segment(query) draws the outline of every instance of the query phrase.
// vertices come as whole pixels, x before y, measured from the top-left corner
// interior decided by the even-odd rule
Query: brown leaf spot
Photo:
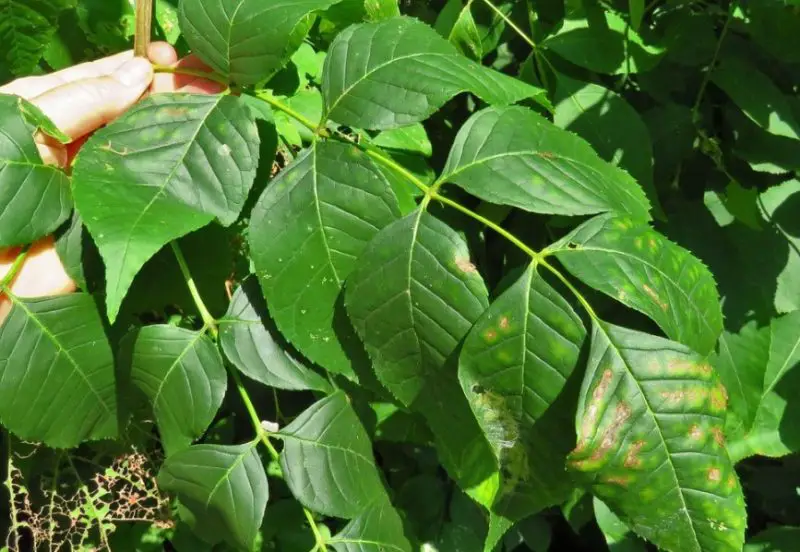
[[[172,107],[165,107],[162,109],[162,113],[168,116],[173,117],[181,117],[186,115],[189,111],[187,107],[174,106]]]
[[[694,440],[701,440],[704,434],[702,428],[696,424],[690,427],[689,433],[689,437]]]
[[[723,431],[720,427],[713,427],[711,431],[714,441],[721,447],[725,447],[725,439]]]
[[[727,406],[728,396],[727,391],[723,384],[719,382],[710,393],[711,408],[718,412],[726,410]]]
[[[546,159],[552,159],[556,157],[553,153],[545,151],[540,151],[542,152],[538,152],[538,155]]]
[[[736,484],[736,479],[734,475],[730,474],[726,482],[726,485],[729,490],[733,490],[735,488]]]
[[[500,319],[499,323],[499,327],[501,330],[506,331],[510,328],[510,324],[509,320],[507,316],[502,316]]]
[[[614,417],[612,421],[604,431],[600,444],[590,457],[591,460],[599,460],[608,453],[618,440],[618,434],[621,428],[631,415],[631,408],[625,403],[619,402],[616,407]]]
[[[485,341],[490,342],[492,342],[496,340],[498,335],[496,330],[492,329],[494,328],[489,328],[484,332],[483,336]]]
[[[645,284],[643,287],[644,292],[659,306],[662,310],[667,311],[669,306],[666,302],[664,302],[652,288]]]
[[[597,417],[599,412],[599,403],[602,402],[604,396],[607,392],[613,378],[613,372],[609,369],[605,369],[599,382],[592,393],[592,397],[584,415],[581,426],[581,437],[588,437],[597,421]]]
[[[641,440],[638,440],[631,445],[626,455],[623,465],[627,468],[632,468],[630,469],[641,467],[642,461],[638,456],[641,449],[645,444],[645,441]]]
[[[721,469],[713,467],[708,470],[707,475],[708,480],[713,483],[719,483],[722,479]]]
[[[468,259],[459,257],[455,259],[455,264],[462,272],[467,273],[473,273],[477,272],[476,266]]]
[[[617,485],[622,486],[626,486],[630,483],[630,478],[626,476],[608,476],[603,479],[604,483]]]

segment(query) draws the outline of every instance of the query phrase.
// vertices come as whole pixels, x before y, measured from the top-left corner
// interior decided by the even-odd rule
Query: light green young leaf
[[[171,456],[165,461],[158,475],[158,484],[164,490],[175,494],[183,507],[191,514],[191,520],[184,519],[200,537],[213,544],[223,540],[242,550],[252,550],[256,537],[261,526],[268,498],[268,483],[262,462],[256,450],[257,440],[246,444],[232,446],[214,445],[195,445]]]
[[[308,508],[325,515],[351,519],[359,515],[370,505],[388,502],[388,496],[382,482],[373,457],[371,441],[344,392],[337,392],[313,404],[280,432],[284,440],[284,447],[281,456],[281,465],[286,482],[295,498]]]
[[[724,445],[723,426],[727,402],[725,388],[716,379],[711,366],[700,356],[681,345],[658,337],[596,321],[592,332],[592,346],[576,418],[578,445],[571,455],[571,467],[591,477],[593,494],[602,500],[641,536],[663,549],[693,552],[742,550],[746,517],[741,487]]]
[[[370,21],[378,21],[400,16],[398,0],[364,0],[364,6],[367,16]]]
[[[313,22],[313,13],[335,4],[341,0],[180,0],[180,27],[193,52],[200,56],[209,66],[238,85],[252,85],[264,80],[281,68],[300,45]]]
[[[335,142],[314,143],[306,150],[268,186],[253,211],[249,231],[251,257],[271,314],[284,336],[309,359],[334,372],[353,377],[352,357],[347,353],[360,345],[340,307],[342,286],[364,248],[380,230],[399,217],[397,201],[388,180],[369,157],[353,146]]]
[[[421,21],[406,16],[378,22],[351,26],[339,34],[331,45],[324,65],[322,90],[326,108],[326,118],[342,124],[365,129],[385,129],[403,126],[424,120],[455,95],[470,91],[489,104],[511,104],[530,97],[549,108],[545,91],[479,65],[461,56],[452,45]]]
[[[148,398],[152,405],[162,443],[168,456],[185,449],[208,429],[223,401],[227,387],[227,375],[220,355],[215,345],[205,334],[170,325],[152,325],[131,331],[125,338],[132,353],[130,360],[130,379]]]
[[[547,254],[554,254],[571,273],[588,285],[643,313],[653,319],[669,337],[705,355],[712,351],[723,328],[721,307],[714,279],[709,270],[688,251],[671,242],[647,225],[635,222],[629,218],[602,215],[588,221],[547,249]]]
[[[397,512],[387,500],[372,505],[346,526],[328,542],[336,552],[411,552],[412,548],[404,533],[402,520]]]
[[[563,475],[564,465],[556,457],[558,453],[556,445],[539,439],[539,423],[558,397],[575,367],[586,332],[580,319],[563,297],[544,281],[532,263],[517,281],[495,300],[474,325],[467,336],[460,354],[459,379],[470,406],[495,454],[500,470],[500,491],[495,501],[501,501],[507,494],[536,495],[535,506],[542,508],[563,502],[572,488],[572,481]],[[535,513],[526,510],[519,518]]]
[[[345,299],[348,313],[372,360],[376,375],[383,385],[403,404],[424,416],[434,435],[440,459],[446,468],[465,490],[475,489],[492,475],[496,469],[491,452],[471,412],[458,382],[454,354],[461,340],[488,306],[488,293],[476,267],[471,263],[467,246],[457,233],[426,212],[418,210],[383,229],[365,249],[347,283]]]
[[[755,67],[739,58],[723,58],[711,75],[711,80],[724,91],[745,115],[769,133],[790,138],[800,139],[800,127],[795,119],[790,103],[777,86],[764,74]]]
[[[228,311],[223,318],[219,320],[220,336],[220,344],[228,360],[246,376],[267,386],[291,390],[303,390],[310,389],[326,392],[330,391],[331,387],[327,380],[297,360],[280,344],[278,334],[273,322],[267,318],[266,307],[255,279],[249,278],[234,293]]]
[[[118,425],[116,378],[112,353],[93,299],[88,294],[74,294],[55,298],[25,299],[6,293],[14,306],[0,329],[0,422],[20,439],[43,443],[54,448],[72,448],[87,440],[96,440],[117,437]]]
[[[19,97],[0,94],[0,199],[0,247],[30,243],[54,231],[69,216],[72,206],[67,175],[55,166],[44,164],[38,151],[34,136],[39,129],[60,138],[66,138],[55,130],[54,126],[36,107]]]
[[[62,11],[68,8],[74,3],[70,0],[5,0],[0,7],[4,16],[0,19],[0,41],[3,45],[2,68],[0,68],[0,77],[7,78],[6,69],[12,76],[25,76],[33,72],[47,48],[58,25],[58,19]]]
[[[155,94],[139,103],[110,125],[96,132],[83,147],[74,167],[73,188],[76,205],[106,264],[107,295],[106,300],[109,319],[114,322],[122,301],[134,277],[148,259],[169,242],[206,225],[216,218],[222,225],[230,225],[236,220],[252,185],[258,163],[259,139],[253,114],[247,105],[234,96],[211,96],[188,94]]]
[[[426,130],[422,124],[417,123],[408,126],[382,131],[371,140],[372,144],[379,147],[389,150],[396,150],[411,153],[417,153],[425,157],[432,157],[432,146]]]
[[[454,183],[473,195],[496,204],[509,205],[537,213],[573,215],[611,211],[649,221],[649,203],[642,190],[628,174],[601,159],[588,143],[573,134],[560,129],[531,110],[521,107],[486,108],[469,118],[457,135],[439,181]]]

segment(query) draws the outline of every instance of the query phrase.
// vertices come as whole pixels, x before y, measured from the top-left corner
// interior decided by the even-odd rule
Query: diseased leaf
[[[314,143],[306,150],[270,184],[253,210],[249,231],[249,240],[252,259],[271,314],[284,336],[309,359],[336,373],[353,376],[352,358],[347,352],[360,345],[340,307],[342,286],[365,246],[384,227],[399,217],[397,200],[386,177],[366,155],[353,146],[335,142]]]
[[[336,4],[339,0],[180,0],[180,24],[183,34],[193,51],[197,54],[212,68],[238,85],[253,85],[268,78],[283,66],[302,42],[313,20],[312,14]]]
[[[440,178],[440,182],[453,182],[471,194],[493,203],[513,206],[537,213],[573,215],[612,211],[644,220],[649,220],[649,203],[641,189],[628,174],[600,159],[589,144],[572,134],[562,130],[532,111],[522,107],[486,108],[472,116],[460,129]]]
[[[31,74],[46,50],[57,27],[58,18],[62,11],[71,6],[73,2],[69,0],[4,0],[0,6],[0,10],[3,14],[0,20],[0,42],[3,46],[2,66],[0,76],[8,70],[11,75],[22,76]]]
[[[402,520],[395,509],[386,500],[368,507],[364,512],[354,519],[328,542],[336,552],[411,552],[412,548],[404,534]]]
[[[571,455],[571,466],[592,479],[592,491],[639,534],[660,548],[681,551],[742,550],[746,517],[741,487],[724,445],[723,426],[727,400],[724,386],[716,380],[711,365],[684,346],[658,337],[596,321],[592,333],[592,345],[577,415],[578,445]]]
[[[351,26],[339,34],[331,45],[324,66],[322,88],[326,111],[325,118],[347,125],[367,129],[385,129],[403,126],[424,120],[455,95],[469,90],[489,104],[511,104],[526,98],[532,98],[545,106],[549,106],[544,91],[470,61],[459,54],[455,48],[428,26],[416,19],[400,17],[379,22]]]
[[[337,392],[313,404],[280,432],[284,440],[284,447],[281,456],[281,465],[286,482],[292,493],[304,506],[322,514],[349,519],[355,518],[372,504],[388,502],[388,498],[374,461],[371,442],[344,392]]]
[[[0,420],[4,427],[23,440],[41,442],[53,448],[72,448],[87,440],[96,440],[117,437],[118,426],[116,378],[112,353],[94,302],[89,294],[75,294],[54,298],[24,299],[6,292],[14,307],[0,329]]]
[[[588,285],[645,314],[655,321],[670,338],[689,346],[704,355],[712,351],[723,328],[721,308],[713,276],[703,264],[688,251],[676,245],[645,224],[637,223],[628,218],[604,215],[593,218],[547,249],[547,254],[554,254],[571,273]]]
[[[566,301],[538,274],[532,263],[516,282],[494,301],[473,326],[466,338],[460,354],[459,379],[470,406],[494,452],[500,469],[500,489],[496,502],[513,493],[535,496],[530,510],[557,504],[565,500],[572,488],[572,481],[563,474],[564,466],[544,453],[542,444],[539,422],[558,397],[578,361],[578,355],[586,333],[581,320]],[[513,522],[536,512],[526,511]]]
[[[190,512],[192,529],[205,540],[213,544],[223,540],[241,549],[252,550],[256,537],[261,526],[268,498],[268,483],[261,460],[256,451],[257,440],[246,444],[232,446],[214,445],[194,445],[166,459],[158,475],[158,484],[165,491],[175,493],[181,505]]]
[[[464,489],[473,491],[495,472],[492,456],[459,386],[454,354],[461,340],[488,305],[487,290],[476,268],[471,262],[466,245],[458,234],[425,211],[417,210],[383,229],[368,245],[347,283],[345,299],[348,313],[371,358],[377,378],[401,403],[424,416],[434,435],[439,456],[445,467]]]
[[[246,376],[265,385],[282,389],[297,390],[312,389],[327,392],[331,389],[330,384],[321,376],[297,360],[281,345],[274,323],[266,318],[266,307],[254,279],[248,279],[235,291],[226,315],[219,321],[220,333],[220,343],[227,358]]]
[[[69,180],[65,173],[57,167],[44,164],[38,151],[34,137],[40,129],[61,139],[65,138],[37,108],[20,97],[0,94],[0,194],[0,247],[27,244],[54,231],[69,216],[72,206],[69,188]],[[2,20],[0,27],[6,22]]]
[[[227,386],[227,375],[220,355],[215,345],[205,334],[170,325],[153,325],[134,330],[126,337],[131,348],[130,371],[131,380],[148,398],[152,404],[161,440],[168,456],[187,448],[193,441],[203,435],[213,420],[223,400]]]
[[[230,225],[236,220],[252,185],[258,163],[259,139],[252,111],[236,97],[183,94],[155,94],[133,107],[113,123],[95,133],[83,147],[74,167],[73,185],[76,207],[98,247],[106,265],[107,293],[106,302],[110,321],[114,321],[122,301],[133,279],[145,262],[169,242],[206,225],[216,218],[222,225]]]

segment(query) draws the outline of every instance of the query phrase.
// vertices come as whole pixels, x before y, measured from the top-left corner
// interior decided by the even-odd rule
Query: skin
[[[18,95],[38,106],[72,141],[65,146],[44,135],[35,137],[43,162],[67,168],[80,148],[94,131],[116,119],[144,96],[151,93],[175,92],[211,94],[221,92],[223,87],[217,83],[196,77],[166,73],[154,73],[152,64],[207,70],[200,60],[193,56],[179,60],[174,49],[168,43],[158,42],[149,45],[148,59],[134,58],[132,50],[95,61],[77,65],[49,75],[18,79],[0,88],[0,93]],[[40,297],[66,294],[75,291],[75,284],[66,273],[55,250],[53,236],[48,236],[33,244],[22,267],[10,287],[12,293],[21,297]],[[0,280],[6,275],[21,248],[0,248]],[[11,301],[4,295],[0,295],[0,324],[4,321],[11,309]]]

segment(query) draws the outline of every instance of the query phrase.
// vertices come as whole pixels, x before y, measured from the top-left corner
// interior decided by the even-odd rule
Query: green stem
[[[21,269],[29,251],[29,246],[27,246],[22,249],[13,262],[7,273],[0,282],[0,292],[5,291],[12,283]]]
[[[171,246],[187,286],[204,323],[212,337],[216,339],[218,335],[217,325],[216,321],[207,308],[201,296],[192,276],[185,258],[177,242],[173,241]]]
[[[595,320],[599,320],[599,317],[598,317],[588,301],[578,289],[557,269],[550,264],[542,257],[540,257],[537,262],[549,271],[566,286],[581,304],[591,318]]]
[[[311,513],[308,509],[304,508],[304,513],[307,520],[314,536],[316,544],[313,550],[318,550],[323,552],[327,552],[328,549],[325,540],[321,534]]]
[[[484,3],[497,14],[500,18],[504,20],[506,24],[516,32],[525,42],[529,44],[534,51],[535,51],[539,48],[530,36],[529,36],[523,31],[505,14],[489,0],[483,0]]]
[[[732,2],[729,9],[727,18],[719,37],[714,54],[702,81],[692,109],[693,120],[696,118],[701,102],[720,53],[722,44],[727,34],[730,24],[733,19],[734,7],[734,3]]]
[[[181,75],[192,76],[212,81],[228,87],[228,83],[224,77],[215,73],[199,70],[187,68],[165,66],[156,64],[153,66],[156,73],[167,73]]]
[[[326,128],[316,124],[312,121],[277,99],[269,93],[265,92],[257,92],[256,97],[264,101],[276,109],[283,112],[296,120],[312,132],[318,135],[327,137],[329,134]]]

